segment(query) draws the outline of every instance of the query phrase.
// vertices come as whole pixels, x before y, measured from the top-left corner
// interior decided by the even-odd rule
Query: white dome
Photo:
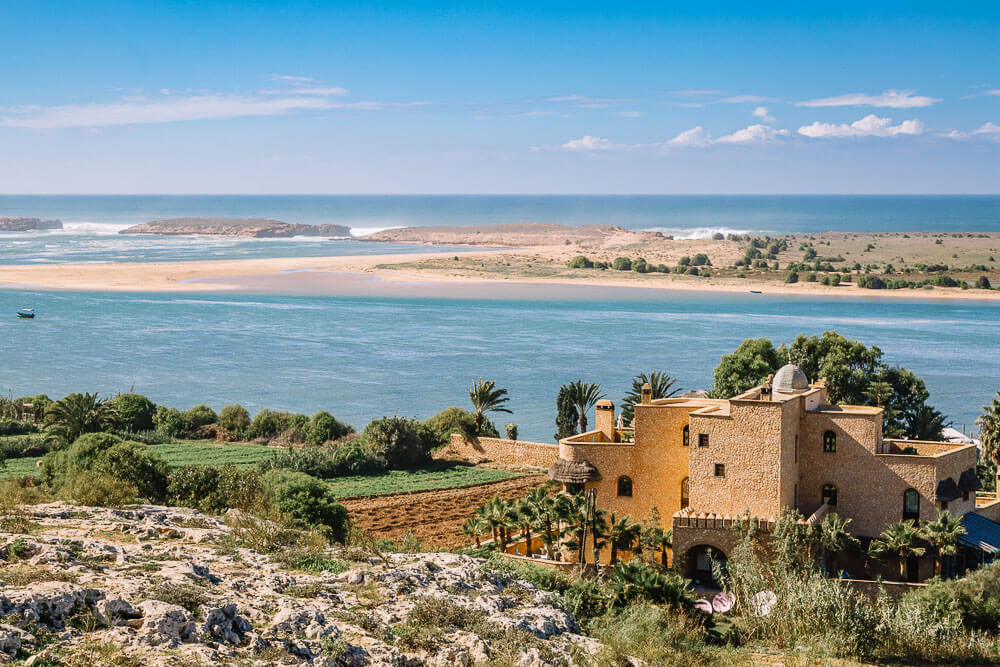
[[[773,379],[772,386],[774,391],[782,393],[797,393],[809,389],[809,382],[807,377],[803,371],[797,366],[793,364],[787,364],[778,370]]]

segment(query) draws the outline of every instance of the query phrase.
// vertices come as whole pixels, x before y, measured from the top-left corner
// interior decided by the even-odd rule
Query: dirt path
[[[342,501],[347,508],[354,524],[379,538],[402,539],[409,531],[426,546],[453,548],[468,543],[468,538],[462,531],[462,525],[477,505],[497,495],[506,499],[519,497],[547,481],[544,475],[533,475],[462,488],[444,489]]]

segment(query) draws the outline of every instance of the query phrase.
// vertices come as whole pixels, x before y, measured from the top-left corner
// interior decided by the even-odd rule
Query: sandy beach
[[[458,257],[444,251],[383,255],[158,262],[63,264],[0,267],[0,289],[20,289],[143,292],[214,292],[232,290],[270,293],[347,295],[351,294],[446,295],[519,296],[530,294],[529,286],[614,288],[744,293],[756,291],[767,294],[836,297],[964,299],[1000,299],[1000,291],[948,288],[889,290],[861,289],[847,282],[835,287],[813,282],[786,284],[779,281],[752,280],[720,276],[707,278],[685,275],[612,271],[570,271],[568,275],[541,275],[469,270],[471,266],[507,266],[514,261],[536,262],[562,249],[535,247],[467,252]]]

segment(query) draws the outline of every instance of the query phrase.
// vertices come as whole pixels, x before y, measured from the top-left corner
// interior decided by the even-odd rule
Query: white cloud
[[[953,139],[960,140],[968,140],[981,139],[989,141],[1000,142],[1000,126],[991,122],[987,122],[979,128],[970,132],[965,132],[956,130],[952,130],[942,136]]]
[[[902,135],[918,135],[923,133],[924,129],[923,123],[919,120],[915,119],[903,121],[897,125],[893,125],[892,119],[879,117],[872,114],[850,124],[836,124],[815,122],[810,125],[800,127],[797,133],[812,138],[860,137],[864,136],[887,137]]]
[[[772,101],[772,98],[756,95],[737,95],[724,98],[721,101],[725,103],[756,103]]]
[[[701,125],[680,133],[672,139],[667,142],[668,145],[675,146],[703,146],[711,143],[711,138]]]
[[[425,104],[421,102],[339,101],[330,98],[343,94],[341,89],[329,89],[334,92],[321,93],[317,91],[270,94],[231,94],[215,93],[188,95],[164,95],[157,97],[129,96],[108,102],[43,107],[39,106],[25,106],[0,109],[0,126],[35,129],[48,129],[82,127],[100,127],[256,116],[273,116],[305,111],[326,110],[352,110],[371,111]]]
[[[869,106],[893,108],[912,108],[927,107],[941,101],[941,99],[924,96],[916,96],[913,90],[900,90],[890,89],[879,95],[868,95],[860,93],[854,93],[831,97],[796,102],[796,106],[809,107]]]
[[[628,98],[593,97],[576,94],[557,96],[543,98],[539,101],[558,103],[568,103],[581,108],[587,108],[592,109],[603,108],[617,104],[636,101]]]
[[[993,96],[1000,96],[1000,89],[992,89],[984,92],[983,94]]]
[[[586,135],[580,138],[568,141],[562,145],[554,146],[532,146],[531,151],[554,150],[558,151],[585,152],[612,151],[633,149],[639,147],[614,143],[605,138]]]
[[[776,119],[772,116],[771,116],[768,108],[763,106],[759,106],[754,109],[752,113],[755,117],[759,118],[765,122],[772,122]]]
[[[769,126],[759,124],[755,124],[715,140],[715,143],[744,144],[751,143],[764,143],[774,141],[780,136],[787,136],[790,134],[788,130],[782,129],[777,130]]]
[[[642,116],[642,112],[633,110],[627,110],[623,111],[616,112],[616,115],[626,118],[636,118]]]
[[[711,89],[686,88],[672,91],[671,94],[678,97],[704,97],[721,95],[725,93],[723,90]]]
[[[703,127],[698,126],[682,132],[672,139],[665,143],[669,146],[706,146],[714,144],[739,144],[766,143],[774,141],[779,137],[789,136],[789,131],[784,129],[775,129],[769,126],[759,124],[755,124],[714,140]]]

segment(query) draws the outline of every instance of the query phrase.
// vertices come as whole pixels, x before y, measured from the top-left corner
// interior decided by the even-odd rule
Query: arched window
[[[680,501],[680,505],[682,509],[690,506],[689,495],[689,478],[685,477],[681,482]]]
[[[617,495],[620,497],[632,497],[633,493],[633,484],[631,478],[627,476],[622,476],[618,478],[617,485]]]
[[[684,425],[682,432],[682,444],[684,447],[688,447],[690,443],[690,430],[689,425]]]
[[[836,452],[837,444],[836,432],[828,430],[824,433],[823,440],[823,451],[829,453]]]
[[[833,506],[837,506],[837,487],[831,484],[827,484],[822,487],[822,499],[824,503]]]
[[[905,491],[903,497],[903,519],[919,519],[920,511],[920,501],[919,494],[916,490],[911,488]]]

